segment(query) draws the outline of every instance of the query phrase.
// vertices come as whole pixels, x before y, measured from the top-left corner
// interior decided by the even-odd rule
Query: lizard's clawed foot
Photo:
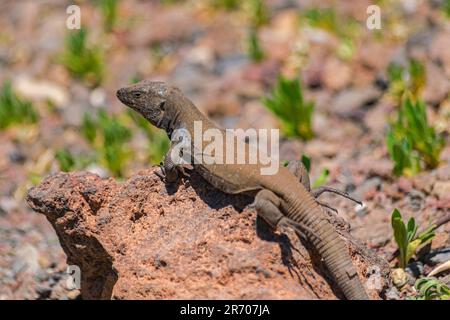
[[[338,189],[333,188],[331,187],[323,186],[318,188],[317,188],[310,191],[311,195],[316,199],[316,201],[319,205],[332,211],[336,214],[338,214],[338,210],[335,208],[325,203],[318,200],[317,198],[322,194],[326,192],[334,193],[341,196],[353,201],[362,206],[362,202],[352,197],[348,194],[345,192]]]
[[[339,213],[337,209],[333,207],[332,207],[329,205],[316,199],[316,201],[319,205],[328,209],[332,211],[336,214],[338,214]]]
[[[335,213],[339,213],[336,209],[316,199],[325,192],[328,192],[337,194],[355,202],[362,205],[362,202],[355,199],[345,192],[331,187],[324,186],[311,190],[309,176],[308,172],[306,168],[301,161],[291,161],[288,165],[288,170],[298,178],[300,182],[306,189],[316,200],[318,204],[335,212]]]
[[[284,217],[279,221],[278,226],[287,226],[293,228],[299,236],[300,236],[305,240],[310,240],[311,236],[317,238],[318,238],[318,235],[310,228],[303,223],[297,222],[290,219],[286,217]]]

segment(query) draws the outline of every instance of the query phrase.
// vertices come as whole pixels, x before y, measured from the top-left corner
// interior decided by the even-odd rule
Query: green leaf
[[[408,243],[407,232],[406,227],[402,219],[400,212],[395,208],[392,213],[391,219],[391,223],[394,233],[394,237],[399,249],[400,255],[400,267],[403,268],[406,266],[407,261],[405,261],[407,252]]]
[[[422,101],[418,100],[414,102],[409,98],[403,102],[402,106],[398,109],[396,120],[391,122],[389,130],[386,137],[386,142],[391,159],[394,161],[394,174],[399,175],[413,175],[423,169],[430,168],[435,168],[439,163],[440,154],[444,145],[444,141],[443,137],[437,134],[435,130],[428,122],[425,105]]]
[[[405,266],[414,255],[417,249],[421,244],[421,240],[420,239],[416,239],[412,241],[407,245],[407,250],[405,256]]]
[[[286,79],[282,76],[279,76],[270,96],[262,98],[263,104],[280,119],[283,132],[288,136],[294,136],[299,137],[305,140],[310,140],[313,136],[312,123],[312,119],[314,108],[314,103],[304,101],[301,85],[299,79]]]
[[[315,188],[317,188],[326,183],[327,180],[329,175],[329,171],[328,169],[324,169],[321,174],[314,182],[311,187],[314,189]]]
[[[26,124],[35,123],[38,119],[38,115],[33,106],[31,102],[21,99],[13,90],[11,82],[7,79],[0,90],[0,129],[2,129],[15,124]]]
[[[302,154],[301,161],[305,167],[308,173],[310,172],[311,166],[311,161],[309,157],[304,154]]]
[[[412,217],[408,220],[407,227],[408,241],[413,241],[411,240],[415,237],[417,230],[418,226],[415,223],[415,219]]]

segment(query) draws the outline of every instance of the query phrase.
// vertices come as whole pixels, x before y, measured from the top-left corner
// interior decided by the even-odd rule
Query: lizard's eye
[[[159,105],[159,109],[162,111],[166,110],[165,109],[165,101],[161,101]]]
[[[136,98],[140,98],[142,95],[142,93],[138,91],[134,92],[133,93],[133,97]]]

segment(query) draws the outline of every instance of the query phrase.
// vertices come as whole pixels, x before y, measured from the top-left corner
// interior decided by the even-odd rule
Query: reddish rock
[[[337,288],[331,288],[319,259],[313,251],[310,255],[292,230],[288,229],[273,233],[259,218],[255,226],[256,213],[246,206],[253,200],[243,196],[230,196],[213,189],[194,173],[189,180],[182,183],[177,190],[167,189],[151,169],[137,174],[120,185],[112,179],[102,179],[90,173],[61,173],[48,177],[40,185],[29,190],[27,201],[34,210],[45,214],[56,231],[62,246],[68,257],[68,264],[77,265],[82,269],[81,294],[84,299],[271,299],[335,299],[337,294],[341,297]],[[346,238],[352,258],[362,279],[373,277],[372,270],[381,270],[381,288],[367,290],[374,299],[379,298],[379,291],[387,286],[389,269],[387,263],[360,245],[342,227],[339,232]],[[365,280],[367,287],[373,281]]]

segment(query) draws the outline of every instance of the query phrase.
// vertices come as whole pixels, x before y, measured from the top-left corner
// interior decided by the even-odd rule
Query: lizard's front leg
[[[281,199],[272,192],[268,190],[264,189],[264,190],[259,191],[255,198],[254,205],[256,209],[258,215],[267,222],[272,229],[275,229],[279,226],[288,226],[293,227],[296,232],[304,239],[308,239],[307,235],[308,236],[315,236],[314,231],[303,223],[297,222],[288,218],[283,214],[279,208],[281,203]]]
[[[192,169],[192,167],[188,165],[182,164],[177,164],[173,161],[172,157],[172,153],[178,150],[173,147],[180,141],[172,142],[170,147],[164,158],[164,160],[160,164],[161,173],[157,175],[162,178],[164,182],[169,183],[176,183],[183,176],[189,176],[185,169]],[[183,154],[180,154],[178,158],[182,158]]]

